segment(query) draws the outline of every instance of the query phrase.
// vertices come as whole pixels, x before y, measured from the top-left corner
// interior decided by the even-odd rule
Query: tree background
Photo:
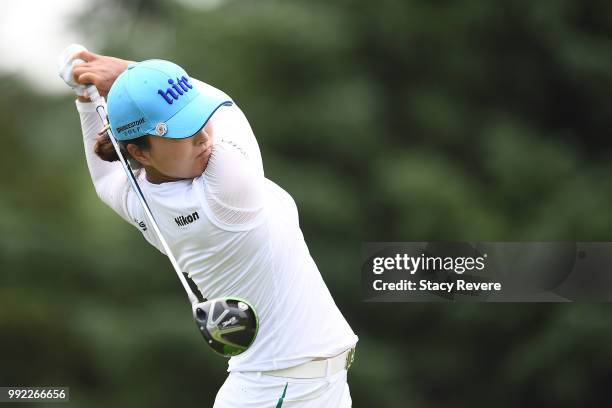
[[[302,0],[136,1],[97,1],[73,24],[100,45],[96,52],[136,60],[160,58],[176,61],[192,75],[226,91],[244,110],[259,141],[266,175],[288,191],[297,202],[304,236],[335,301],[360,339],[349,381],[354,407],[592,406],[605,406],[612,367],[611,327],[608,304],[491,304],[363,303],[360,298],[360,246],[362,241],[491,240],[610,241],[612,199],[609,128],[612,122],[612,2],[590,0],[490,1],[481,0],[341,1]],[[0,210],[0,385],[70,385],[73,407],[209,407],[226,376],[226,361],[208,352],[194,326],[183,291],[168,261],[97,198],[86,167],[74,97],[41,95],[15,76],[3,76],[0,115],[3,141]]]

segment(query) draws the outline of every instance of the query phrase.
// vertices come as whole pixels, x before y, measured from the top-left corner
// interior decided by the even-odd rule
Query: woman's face
[[[150,148],[146,150],[139,149],[136,159],[142,163],[145,167],[151,167],[158,173],[160,178],[169,181],[166,179],[181,179],[198,177],[204,172],[211,154],[213,142],[213,136],[211,120],[209,120],[204,128],[194,135],[190,137],[179,139],[174,139],[155,136],[149,136],[149,142]],[[147,168],[147,173],[151,170]]]

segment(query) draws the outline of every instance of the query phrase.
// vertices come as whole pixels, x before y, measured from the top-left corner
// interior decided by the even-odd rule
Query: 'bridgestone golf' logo
[[[119,133],[123,132],[123,131],[142,124],[145,122],[145,118],[143,117],[137,120],[121,126],[117,128],[117,132]]]
[[[197,211],[187,216],[182,215],[174,219],[176,223],[180,226],[184,226],[193,222],[199,218]]]

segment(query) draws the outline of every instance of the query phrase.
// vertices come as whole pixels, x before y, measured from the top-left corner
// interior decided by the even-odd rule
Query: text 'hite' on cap
[[[199,131],[218,108],[232,105],[232,99],[219,95],[207,95],[202,93],[183,68],[169,61],[154,59],[132,64],[116,79],[107,97],[108,115],[114,137],[118,140],[129,140],[149,134],[169,138],[184,138],[192,136]]]

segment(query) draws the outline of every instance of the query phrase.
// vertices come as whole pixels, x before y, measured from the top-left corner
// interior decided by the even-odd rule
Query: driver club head
[[[259,321],[256,311],[246,300],[235,297],[227,297],[208,300],[193,304],[193,316],[200,332],[214,352],[225,357],[231,357],[243,353],[254,341],[258,331]]]

